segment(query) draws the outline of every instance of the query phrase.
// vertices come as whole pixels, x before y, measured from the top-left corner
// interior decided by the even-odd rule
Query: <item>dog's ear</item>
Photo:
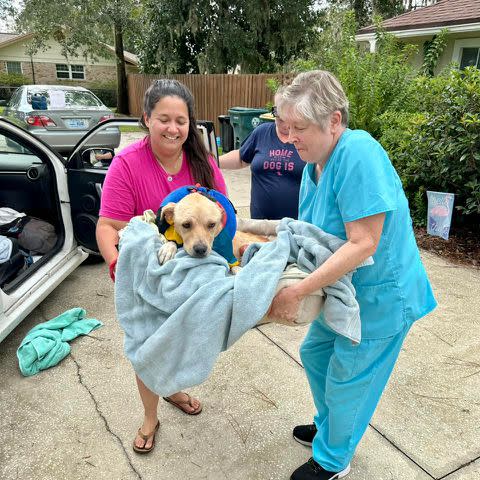
[[[160,220],[166,219],[165,220],[170,224],[172,224],[174,220],[174,208],[176,204],[172,202],[171,202],[166,205],[162,207],[160,214]]]

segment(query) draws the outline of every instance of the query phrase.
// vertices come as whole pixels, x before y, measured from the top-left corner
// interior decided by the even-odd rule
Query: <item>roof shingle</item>
[[[439,0],[437,3],[432,5],[408,12],[403,14],[386,20],[381,25],[388,31],[407,30],[420,28],[449,26],[480,22],[480,0]],[[358,34],[370,33],[375,31],[375,26],[371,25],[358,30]]]
[[[0,32],[0,43],[4,43],[3,42],[19,36],[20,35],[16,33],[12,33]]]

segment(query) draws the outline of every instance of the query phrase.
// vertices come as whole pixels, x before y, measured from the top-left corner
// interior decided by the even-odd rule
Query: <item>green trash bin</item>
[[[238,149],[241,144],[254,129],[256,127],[261,123],[259,116],[269,111],[265,109],[242,107],[233,107],[229,109],[230,123],[234,130],[234,149]]]

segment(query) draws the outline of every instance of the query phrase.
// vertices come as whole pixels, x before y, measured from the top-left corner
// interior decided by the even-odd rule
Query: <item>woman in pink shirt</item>
[[[156,212],[165,196],[179,187],[198,183],[226,194],[226,185],[221,173],[212,156],[208,154],[196,126],[193,97],[190,91],[178,81],[163,79],[154,82],[145,93],[144,102],[144,111],[140,123],[150,132],[143,139],[132,144],[115,156],[108,171],[103,187],[99,220],[97,226],[97,242],[101,253],[109,267],[113,281],[117,257],[118,231],[125,227],[129,220],[134,216],[143,214],[144,210],[150,209]],[[135,377],[144,408],[144,421],[136,436],[133,447],[137,453],[149,453],[155,445],[155,434],[159,426],[157,411],[159,396],[147,388],[138,376]],[[201,412],[202,407],[199,401],[183,392],[178,392],[164,399],[191,416]]]

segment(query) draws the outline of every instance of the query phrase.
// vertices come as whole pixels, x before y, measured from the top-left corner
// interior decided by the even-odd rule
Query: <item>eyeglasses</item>
[[[276,106],[272,106],[271,113],[273,116],[274,117],[276,118],[278,115],[277,111],[277,107]]]

